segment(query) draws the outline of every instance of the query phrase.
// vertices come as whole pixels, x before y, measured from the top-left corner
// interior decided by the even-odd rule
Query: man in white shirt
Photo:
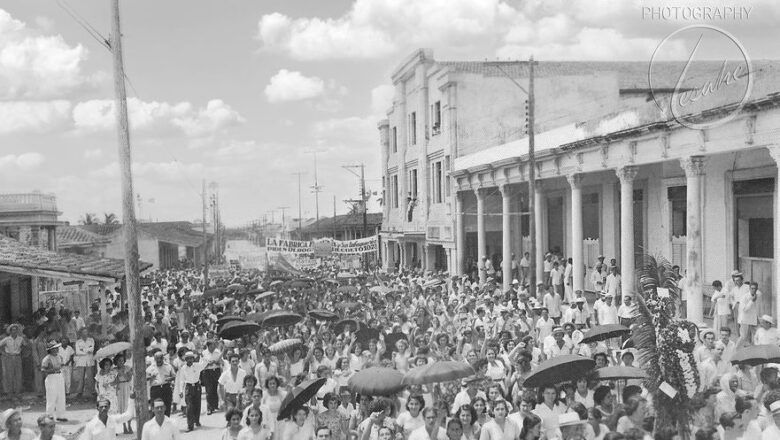
[[[195,426],[200,426],[201,398],[201,391],[200,374],[208,363],[204,360],[196,364],[194,362],[196,357],[194,352],[189,351],[184,356],[186,363],[178,370],[178,382],[181,388],[176,391],[181,399],[182,397],[185,404],[188,432],[193,430]]]
[[[712,284],[714,291],[711,300],[712,316],[715,317],[713,327],[718,328],[724,327],[729,325],[729,319],[732,313],[731,309],[733,301],[732,292],[725,289],[724,290],[721,281],[715,280]]]
[[[238,397],[243,392],[243,382],[247,372],[239,368],[240,356],[235,353],[229,355],[230,368],[223,372],[218,380],[220,399],[224,402],[226,409],[233,407],[239,406]]]
[[[563,277],[564,279],[564,303],[572,303],[573,299],[573,262],[572,258],[569,258],[566,265],[565,265]]]
[[[548,252],[545,256],[543,263],[543,279],[541,280],[547,287],[551,287],[550,282],[550,273],[553,267],[552,254]]]
[[[700,337],[702,344],[695,347],[693,352],[694,358],[697,364],[700,365],[706,360],[711,357],[714,349],[715,340],[714,331],[708,328],[700,329]]]
[[[461,382],[466,386],[455,396],[451,410],[453,416],[464,405],[470,404],[475,399],[479,397],[486,399],[485,393],[477,388],[481,379],[473,378],[469,379],[465,379]]]
[[[79,330],[79,338],[75,343],[73,367],[73,374],[71,386],[71,392],[77,393],[77,397],[85,396],[91,396],[94,391],[94,386],[95,368],[93,355],[95,348],[95,342],[90,336],[89,338],[86,327]]]
[[[773,327],[774,323],[774,319],[768,315],[763,315],[758,319],[759,327],[756,331],[754,339],[754,345],[761,345],[766,344],[780,346],[780,332],[777,328]]]
[[[767,425],[762,432],[761,439],[759,440],[775,440],[780,438],[780,393],[773,391],[767,395],[767,398],[764,402],[764,406],[769,409],[771,417],[768,421]]]
[[[623,304],[619,307],[618,312],[619,323],[629,328],[637,311],[637,307],[632,300],[632,296],[627,294],[623,299]]]
[[[736,325],[738,337],[743,337],[742,330],[739,325],[739,304],[749,295],[750,291],[749,285],[744,283],[743,273],[735,269],[731,274],[730,290],[731,294],[733,318]]]
[[[547,308],[550,316],[556,324],[559,324],[562,313],[561,312],[561,297],[558,295],[549,291],[546,292],[543,298],[543,306]]]
[[[521,284],[524,285],[528,283],[529,272],[530,266],[530,252],[525,252],[519,263],[521,272]]]
[[[110,405],[110,401],[100,396],[96,404],[97,408],[98,414],[85,425],[83,433],[79,440],[114,440],[117,438],[116,431],[117,426],[130,421],[134,416],[135,403],[134,394],[131,394],[127,409],[125,413],[116,415],[109,415]]]
[[[715,342],[711,357],[700,364],[700,391],[715,385],[715,381],[724,374],[732,370],[732,366],[727,362],[722,359],[722,355],[725,349],[725,346],[721,341]]]
[[[143,425],[142,436],[142,440],[180,440],[181,437],[178,429],[170,418],[165,415],[166,405],[161,398],[153,400],[153,411],[154,417]]]
[[[598,323],[600,325],[615,324],[619,324],[618,320],[617,309],[614,304],[614,295],[609,293],[605,297],[605,301],[603,305],[600,306],[597,312],[599,316]]]
[[[424,420],[424,426],[418,428],[410,433],[408,440],[447,440],[446,429],[442,428],[438,415],[438,409],[434,407],[425,407],[422,412]]]
[[[572,353],[573,345],[564,339],[565,331],[560,327],[554,327],[552,334],[553,341],[549,341],[549,337],[545,342],[545,355],[549,359],[563,355]]]
[[[621,294],[621,278],[618,272],[618,267],[611,267],[611,273],[607,276],[604,289],[609,294],[611,294],[616,297]]]
[[[564,296],[563,285],[563,278],[564,270],[560,266],[558,262],[554,262],[552,268],[550,272],[550,280],[552,292],[557,295],[563,301]]]

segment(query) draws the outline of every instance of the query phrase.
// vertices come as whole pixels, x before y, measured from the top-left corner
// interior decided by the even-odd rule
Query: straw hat
[[[10,408],[0,413],[0,427],[4,430],[8,429],[7,423],[14,414],[18,413],[21,418],[22,413],[21,409],[15,408]]]
[[[587,423],[587,420],[581,420],[576,412],[568,412],[558,415],[559,427],[570,426]]]

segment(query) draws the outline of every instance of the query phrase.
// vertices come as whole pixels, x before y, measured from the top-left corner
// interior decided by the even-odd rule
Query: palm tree
[[[79,221],[80,224],[85,225],[90,225],[97,224],[99,223],[95,214],[91,213],[85,213],[81,218]]]
[[[104,213],[104,224],[108,225],[112,225],[119,224],[117,217],[114,213]]]

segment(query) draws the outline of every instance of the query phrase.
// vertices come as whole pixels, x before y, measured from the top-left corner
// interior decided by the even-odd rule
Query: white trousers
[[[64,418],[66,407],[65,385],[62,373],[50,374],[45,379],[46,405],[46,413],[57,418]]]

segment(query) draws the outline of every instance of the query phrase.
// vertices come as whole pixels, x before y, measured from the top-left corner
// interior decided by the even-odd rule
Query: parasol
[[[273,354],[278,354],[286,352],[291,350],[294,348],[303,344],[302,340],[297,338],[290,339],[286,339],[273,344],[268,347],[269,351]]]
[[[390,395],[403,389],[404,385],[402,384],[403,374],[397,370],[389,368],[375,367],[371,367],[357,372],[349,379],[348,384],[350,389],[361,394],[376,396],[379,395]]]
[[[607,324],[594,327],[587,332],[586,332],[581,343],[588,343],[602,341],[609,339],[626,335],[630,333],[630,329],[624,326],[617,324]]]
[[[104,347],[100,349],[95,353],[94,357],[97,359],[103,359],[131,349],[132,348],[132,344],[128,342],[115,342]]]
[[[295,288],[302,288],[309,287],[309,283],[308,282],[300,281],[297,280],[290,283],[290,287]]]
[[[542,362],[524,381],[523,386],[527,388],[544,386],[545,385],[552,385],[563,382],[575,380],[586,375],[595,365],[595,361],[585,357],[577,355],[561,355]]]
[[[206,289],[202,296],[204,299],[214,297],[216,297],[224,293],[226,293],[226,289],[222,288],[215,288],[211,289]]]
[[[258,295],[263,293],[266,291],[263,289],[250,289],[245,292],[246,295]]]
[[[225,306],[234,302],[236,300],[233,298],[227,297],[229,298],[225,298],[215,303],[216,305],[221,306]]]
[[[281,404],[277,419],[278,420],[283,420],[291,417],[296,410],[309,402],[326,382],[326,378],[318,378],[320,379],[311,380],[303,382],[286,395]]]
[[[261,312],[263,313],[258,312],[252,313],[246,316],[246,320],[261,324],[266,314],[267,314],[271,311],[266,311],[268,312]]]
[[[427,281],[421,286],[424,288],[434,287],[439,285],[440,284],[440,280],[434,279],[432,280]]]
[[[231,284],[226,288],[229,290],[238,290],[243,288],[243,286],[242,285],[238,283],[233,283],[235,284]]]
[[[272,287],[274,287],[278,285],[283,284],[283,281],[281,280],[277,280],[270,283],[271,288]]]
[[[362,326],[355,334],[357,341],[360,342],[363,347],[368,347],[368,342],[372,339],[379,340],[379,329]]]
[[[338,284],[339,282],[337,280],[329,279],[325,279],[324,282],[332,284]]]
[[[261,325],[268,327],[276,327],[296,324],[303,319],[301,315],[290,311],[282,310],[274,310],[265,315]]]
[[[445,382],[456,380],[471,376],[476,374],[473,368],[467,363],[455,361],[439,361],[420,366],[412,369],[405,374],[402,381],[403,385],[420,384],[425,384]]]
[[[336,323],[333,328],[335,334],[337,335],[343,333],[347,325],[351,326],[352,333],[355,332],[359,329],[359,325],[357,321],[353,319],[345,319]]]
[[[244,321],[233,321],[226,324],[220,329],[218,333],[221,338],[228,339],[230,340],[239,338],[242,336],[254,333],[260,330],[260,326],[256,323]]]
[[[767,363],[780,363],[780,347],[773,345],[752,345],[754,346],[743,347],[735,351],[731,359],[732,364],[746,364],[751,366],[755,366]]]
[[[276,292],[272,291],[268,291],[259,294],[254,298],[257,300],[263,300],[274,296],[275,294],[276,296]]]
[[[336,305],[337,308],[345,309],[347,310],[359,307],[359,303],[352,301],[349,302],[341,302]]]
[[[237,316],[229,315],[230,316],[226,316],[219,318],[216,322],[217,326],[221,326],[229,322],[234,321],[243,321],[243,319],[242,318]]]
[[[623,379],[643,379],[647,377],[647,374],[639,368],[626,366],[608,366],[595,370],[593,374],[594,379],[606,380]]]
[[[337,280],[338,279],[348,279],[353,278],[356,276],[348,272],[341,272],[336,275]]]
[[[389,293],[393,291],[391,288],[381,285],[378,286],[370,287],[369,291],[373,293],[381,293],[385,294]]]
[[[327,310],[321,309],[316,309],[308,312],[309,315],[316,319],[326,321],[334,321],[339,319],[339,316],[335,313]]]
[[[337,288],[337,291],[343,293],[356,293],[358,290],[356,286],[347,285],[345,286],[341,286]]]

